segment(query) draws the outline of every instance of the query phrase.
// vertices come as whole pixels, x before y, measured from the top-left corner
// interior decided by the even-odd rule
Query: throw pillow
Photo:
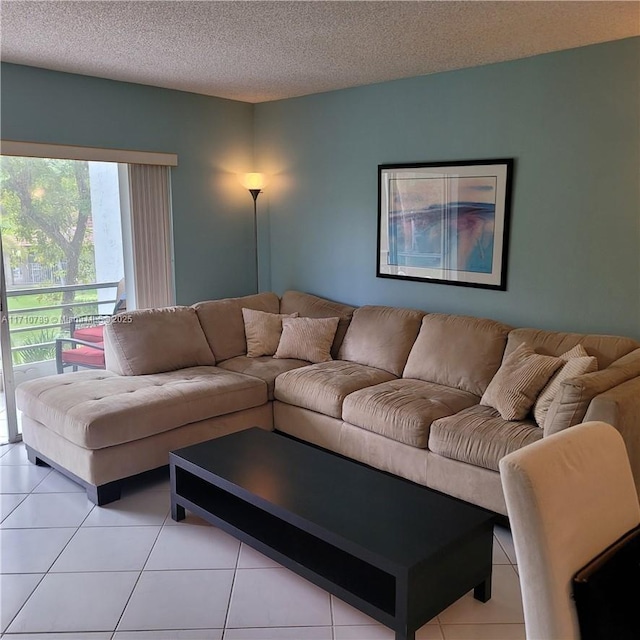
[[[277,314],[246,308],[242,308],[247,347],[247,357],[269,356],[275,353],[279,343],[282,331],[282,319],[287,318],[298,317],[298,312],[289,315],[283,314]]]
[[[304,360],[314,363],[324,362],[332,360],[331,348],[339,321],[339,317],[325,318],[283,318],[282,322],[283,328],[281,338],[273,358],[292,358]]]
[[[563,381],[570,378],[598,370],[598,363],[596,358],[589,355],[582,345],[578,344],[570,350],[558,357],[565,363],[548,382],[539,395],[534,405],[533,411],[535,420],[539,427],[544,428],[547,414],[550,406],[557,394]]]
[[[563,361],[559,358],[537,354],[528,344],[522,343],[504,359],[498,371],[489,384],[479,404],[495,408],[504,420],[520,420],[524,419],[532,407],[537,396],[556,370],[562,365]]]

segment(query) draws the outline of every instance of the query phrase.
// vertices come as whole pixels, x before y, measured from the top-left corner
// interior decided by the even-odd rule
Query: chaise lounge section
[[[23,435],[31,460],[54,465],[85,486],[90,499],[101,505],[118,498],[121,479],[167,464],[169,451],[253,426],[281,432],[503,514],[507,513],[497,466],[503,456],[545,436],[587,420],[606,420],[623,434],[640,494],[640,344],[629,338],[513,328],[493,320],[379,306],[353,307],[291,290],[280,298],[272,293],[198,303],[193,306],[131,312],[117,316],[105,330],[107,371],[83,371],[29,381],[18,388],[18,405],[23,413]],[[263,332],[295,326],[295,318],[323,319],[337,329],[320,360],[311,338],[296,345],[296,357],[280,357],[279,333],[267,340],[279,349],[257,357],[248,346],[256,326]],[[536,363],[536,386],[518,417],[505,418],[505,407],[511,400],[508,382],[527,358]],[[307,333],[315,324],[303,321]],[[246,324],[252,316],[258,325]]]

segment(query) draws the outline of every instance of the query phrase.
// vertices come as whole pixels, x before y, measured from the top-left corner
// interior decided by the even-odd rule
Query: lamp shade
[[[265,184],[264,175],[260,173],[246,173],[243,180],[243,184],[246,189],[253,190],[260,190],[264,188]]]

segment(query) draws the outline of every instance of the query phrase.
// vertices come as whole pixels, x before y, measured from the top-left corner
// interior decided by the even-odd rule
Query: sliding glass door
[[[24,142],[3,141],[0,159],[0,243],[2,247],[1,339],[2,359],[0,422],[0,443],[20,438],[19,414],[16,421],[14,387],[26,380],[88,366],[104,368],[104,352],[99,354],[101,331],[91,331],[116,310],[174,305],[170,186],[170,167],[178,164],[175,154],[59,146]],[[82,340],[91,342],[90,346],[70,340],[79,336],[83,330]],[[87,357],[79,363],[85,349]]]
[[[120,208],[121,188],[117,163],[59,159],[3,156],[0,160],[0,204],[2,213],[0,229],[3,250],[2,263],[2,338],[4,405],[7,425],[0,437],[4,441],[17,439],[20,430],[15,418],[13,386],[26,380],[57,373],[65,363],[63,357],[67,353],[74,369],[86,366],[100,367],[104,362],[104,354],[98,349],[74,342],[59,342],[72,337],[77,327],[99,326],[102,318],[113,313],[118,295],[125,296],[124,277],[124,260]],[[88,334],[90,342],[102,347],[99,329],[95,336]]]

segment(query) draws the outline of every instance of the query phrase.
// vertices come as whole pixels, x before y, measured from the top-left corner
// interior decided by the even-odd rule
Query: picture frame
[[[378,228],[377,277],[419,281],[506,291],[513,159],[465,161],[378,165]]]

